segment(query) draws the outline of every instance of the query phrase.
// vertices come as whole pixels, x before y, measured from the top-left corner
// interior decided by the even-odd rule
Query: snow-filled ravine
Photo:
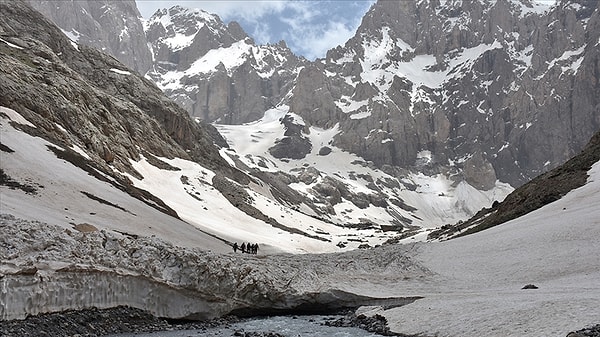
[[[376,207],[372,204],[365,208],[358,207],[349,200],[344,199],[334,206],[336,212],[330,215],[329,221],[339,224],[358,223],[365,218],[379,224],[389,225],[394,223],[395,215],[400,215],[406,219],[410,219],[410,226],[420,227],[426,230],[467,219],[484,207],[489,207],[495,200],[502,201],[513,189],[509,184],[497,181],[494,187],[486,191],[477,189],[464,181],[457,183],[444,174],[427,175],[420,172],[409,172],[401,179],[392,176],[366,163],[361,157],[330,144],[337,134],[344,132],[336,125],[328,129],[311,126],[305,136],[312,145],[312,150],[302,159],[291,160],[275,158],[268,150],[284,136],[286,129],[280,120],[292,116],[297,125],[305,125],[302,117],[289,111],[289,106],[282,105],[265,112],[264,117],[257,121],[241,125],[215,125],[228,142],[231,148],[222,150],[221,155],[235,165],[234,158],[253,170],[273,172],[280,171],[296,175],[308,168],[315,168],[319,173],[319,177],[312,183],[294,183],[289,186],[308,199],[315,198],[313,188],[326,177],[335,179],[347,185],[350,192],[357,193],[374,194],[373,183],[390,199],[396,198],[405,202],[409,207],[402,208],[391,202],[385,207]],[[432,161],[431,151],[420,151],[417,161],[427,163]],[[361,238],[372,244],[382,237],[379,233],[369,233]],[[331,154],[320,155],[320,149],[325,146],[331,149]],[[370,234],[374,234],[375,238],[368,239]],[[381,182],[390,182],[387,186]],[[405,187],[414,185],[414,189]]]

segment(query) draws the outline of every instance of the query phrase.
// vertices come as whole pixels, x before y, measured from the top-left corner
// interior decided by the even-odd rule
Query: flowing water
[[[265,333],[274,332],[289,337],[358,337],[379,336],[374,333],[368,332],[359,328],[349,327],[331,327],[323,325],[326,321],[341,318],[341,316],[274,316],[276,317],[257,318],[246,320],[231,324],[225,327],[221,327],[198,330],[170,331],[147,333],[134,333],[111,335],[111,337],[195,337],[199,336],[222,337],[232,337],[236,332],[256,332]]]

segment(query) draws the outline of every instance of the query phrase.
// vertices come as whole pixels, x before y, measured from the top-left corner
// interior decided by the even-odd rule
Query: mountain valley
[[[553,4],[526,0],[420,1],[377,1],[366,14],[354,37],[314,62],[293,54],[284,42],[259,46],[236,22],[223,23],[217,15],[176,5],[141,19],[134,1],[16,1],[0,1],[0,153],[1,157],[0,320],[11,320],[46,312],[125,305],[143,309],[158,317],[208,319],[232,313],[294,312],[300,308],[372,306],[397,333],[444,336],[561,335],[597,322],[599,239],[598,188],[600,152],[600,9],[597,1],[561,0]],[[259,243],[257,256],[232,251],[233,243]],[[524,293],[520,287],[533,281],[541,291]],[[573,319],[558,319],[559,311]]]

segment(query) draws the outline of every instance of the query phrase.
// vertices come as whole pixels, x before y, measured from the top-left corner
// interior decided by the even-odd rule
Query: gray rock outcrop
[[[27,0],[35,9],[39,11],[61,28],[69,37],[77,43],[93,47],[113,56],[130,68],[144,75],[151,67],[153,62],[151,53],[147,46],[145,35],[135,0],[118,1],[110,0],[60,1],[37,0]]]
[[[477,160],[465,163],[464,178],[478,188],[487,189],[496,178],[516,186],[563,162],[582,148],[593,133],[600,128],[599,74],[598,27],[599,17],[598,2],[561,1],[556,6],[544,9],[534,2],[502,0],[490,3],[477,1],[462,2],[414,1],[379,1],[364,18],[355,36],[343,46],[330,50],[325,59],[317,63],[329,76],[312,74],[307,70],[300,73],[289,110],[301,115],[308,124],[326,128],[339,121],[341,131],[332,144],[357,154],[379,166],[385,165],[412,167],[420,150],[429,150],[439,165],[460,167],[463,160],[476,156]]]
[[[195,160],[230,177],[241,179],[221,157],[215,144],[226,146],[224,140],[212,126],[192,121],[188,114],[169,99],[151,82],[128,70],[123,64],[111,57],[85,45],[74,46],[58,28],[24,2],[15,1],[10,3],[0,2],[3,15],[0,19],[0,79],[0,105],[14,110],[39,127],[25,130],[30,133],[43,137],[56,144],[76,145],[82,148],[99,169],[109,175],[115,175],[113,167],[120,171],[137,175],[131,164],[131,160],[139,160],[142,153],[148,152],[158,156],[170,158],[176,157]]]

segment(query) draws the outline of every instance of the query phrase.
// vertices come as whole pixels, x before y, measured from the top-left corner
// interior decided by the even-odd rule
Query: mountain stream
[[[189,337],[205,336],[218,337],[243,336],[247,335],[256,336],[252,333],[261,333],[261,335],[267,336],[271,333],[275,333],[288,337],[318,337],[322,336],[335,337],[359,337],[378,336],[377,334],[354,327],[336,327],[324,325],[325,322],[336,320],[343,316],[275,316],[273,317],[254,318],[231,324],[226,326],[196,330],[165,331],[146,333],[130,333],[110,335],[110,337]]]

